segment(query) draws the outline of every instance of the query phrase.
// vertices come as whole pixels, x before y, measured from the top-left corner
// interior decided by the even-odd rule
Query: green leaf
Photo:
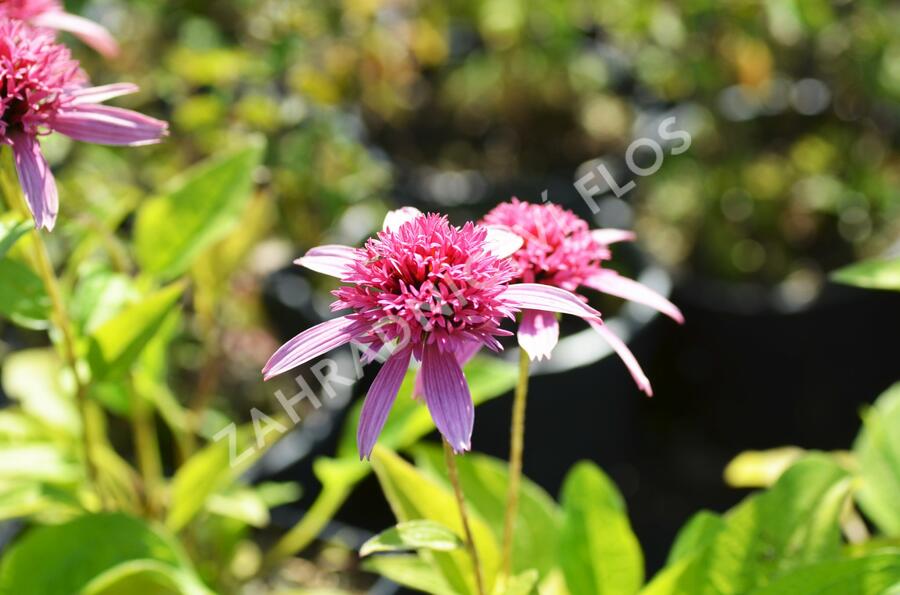
[[[900,257],[888,260],[870,260],[854,264],[831,273],[831,278],[838,282],[870,289],[880,289],[900,291]]]
[[[88,358],[95,383],[112,376],[120,375],[129,369],[163,325],[166,318],[182,294],[184,287],[181,283],[175,283],[148,296],[143,300],[128,307],[99,327],[89,338]]]
[[[422,520],[403,522],[367,540],[360,549],[359,556],[364,557],[375,553],[405,551],[424,549],[435,551],[450,551],[460,548],[463,543],[458,536],[445,526],[434,521]]]
[[[643,595],[663,595],[689,593],[693,595],[734,595],[746,593],[769,583],[772,579],[801,566],[837,557],[841,547],[839,519],[850,490],[850,480],[846,472],[829,457],[813,453],[798,462],[785,472],[771,489],[747,498],[724,517],[725,527],[715,533],[705,546],[679,559],[659,573],[643,591]]]
[[[666,565],[669,566],[705,548],[726,526],[722,517],[717,514],[707,511],[699,511],[679,530],[669,554]]]
[[[62,378],[62,363],[54,350],[48,348],[22,350],[6,356],[2,370],[2,386],[7,395],[20,403],[23,410],[49,428],[64,435],[75,436],[80,432],[80,423],[71,387],[65,387]]]
[[[638,591],[643,581],[643,558],[640,546],[630,526],[623,499],[615,486],[598,467],[588,462],[581,462],[572,469],[564,481],[561,498],[564,518],[560,538],[560,563],[570,593],[585,593],[627,595]]]
[[[219,515],[237,520],[254,527],[261,528],[267,527],[270,521],[269,509],[256,492],[249,488],[241,487],[227,490],[222,493],[211,494],[206,501],[206,507],[208,511]]]
[[[33,221],[10,221],[0,220],[0,259],[4,258],[8,252],[18,240],[33,228]]]
[[[530,595],[537,592],[536,589],[539,579],[539,572],[535,569],[531,569],[510,578],[506,585],[501,585],[499,580],[497,587],[494,592],[495,595]]]
[[[37,528],[30,531],[7,551],[0,566],[0,593],[15,593],[19,595],[68,595],[81,592],[99,576],[125,562],[137,560],[153,560],[172,569],[176,573],[191,577],[193,572],[186,558],[173,541],[138,519],[120,514],[96,514],[83,516],[65,524]],[[192,578],[191,583],[199,586],[199,579]]]
[[[7,258],[1,258],[0,263],[0,314],[21,325],[30,328],[41,328],[48,319],[51,304],[42,282],[27,266]]]
[[[864,425],[855,442],[853,450],[858,461],[861,484],[856,496],[860,506],[864,513],[888,536],[900,536],[900,384],[896,384],[878,398],[875,404],[864,414]]]
[[[736,456],[726,467],[724,474],[725,480],[731,487],[744,488],[770,487],[782,473],[805,454],[804,450],[798,447],[788,446],[762,451],[745,451]]]
[[[0,481],[18,480],[37,480],[52,483],[71,483],[77,481],[81,476],[81,467],[77,460],[73,458],[71,454],[65,454],[53,444],[30,444],[21,446],[13,445],[0,445]]]
[[[123,309],[126,305],[139,299],[140,295],[131,278],[126,275],[116,273],[103,269],[99,269],[85,273],[79,281],[69,306],[69,313],[82,331],[86,334],[90,334]]]
[[[431,564],[417,556],[409,555],[398,555],[394,556],[378,556],[369,558],[363,562],[363,568],[387,578],[401,585],[435,595],[460,595],[460,591],[455,590],[449,586],[443,576]]]
[[[540,487],[524,477],[522,479],[515,527],[516,535],[513,545],[513,561],[512,570],[515,574],[535,568],[543,578],[557,563],[559,533],[562,517],[559,508],[550,496]],[[508,471],[506,462],[479,453],[469,453],[457,459],[460,480],[468,502],[491,527],[497,540],[502,541],[505,518]],[[448,483],[442,448],[421,444],[413,448],[417,465]]]
[[[264,148],[263,143],[252,140],[247,148],[206,161],[185,174],[176,188],[167,194],[146,202],[138,212],[135,228],[136,256],[144,271],[159,278],[172,279],[186,271],[197,256],[221,238],[237,225],[251,195],[253,171],[260,165]]]
[[[95,578],[81,591],[81,595],[212,595],[212,593],[193,576],[167,564],[154,560],[142,559],[125,562],[110,569]]]
[[[894,586],[893,594],[900,593],[900,553],[894,552],[873,555],[857,559],[833,560],[800,568],[775,581],[767,587],[753,591],[753,595],[889,595],[888,590]]]
[[[37,482],[28,481],[23,478],[18,478],[7,483],[0,479],[0,520],[38,516],[42,519],[50,518],[55,520],[71,518],[85,511],[74,495],[67,490]]]
[[[452,490],[430,478],[392,452],[382,447],[376,447],[372,459],[372,465],[388,501],[398,521],[405,522],[422,519],[432,520],[444,525],[461,537],[463,532],[459,511]],[[466,551],[461,550],[450,552],[422,552],[432,559],[450,585],[455,589],[464,593],[475,592],[475,581],[471,561]],[[499,550],[497,542],[489,526],[473,510],[469,510],[469,520],[475,544],[481,563],[485,588],[491,591],[499,564]]]

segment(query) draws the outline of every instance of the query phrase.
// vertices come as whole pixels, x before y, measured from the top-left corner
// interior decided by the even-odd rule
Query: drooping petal
[[[58,192],[54,177],[41,151],[39,143],[35,137],[19,131],[10,134],[16,169],[25,198],[34,218],[36,227],[53,231],[58,211]]]
[[[375,378],[365,398],[360,416],[357,434],[357,441],[360,458],[368,458],[386,421],[391,407],[400,388],[409,365],[411,350],[407,348],[392,354],[387,360]]]
[[[97,104],[118,97],[135,93],[139,90],[138,86],[132,83],[117,83],[112,84],[78,89],[69,93],[69,97],[73,98],[70,105]]]
[[[331,350],[349,342],[359,334],[360,330],[358,323],[346,317],[339,317],[320,324],[300,333],[277,350],[268,361],[262,371],[265,380],[289,370]]]
[[[421,211],[413,207],[406,206],[395,210],[389,211],[385,217],[383,224],[383,231],[396,231],[404,224],[423,215]]]
[[[501,298],[516,309],[522,310],[529,309],[575,315],[581,317],[600,318],[600,313],[583,302],[574,294],[563,289],[549,285],[530,283],[520,283],[511,285],[501,294]]]
[[[521,248],[524,243],[524,239],[507,228],[502,226],[492,225],[486,225],[487,232],[486,243],[486,249],[499,258],[505,258],[511,256]]]
[[[628,300],[646,305],[668,316],[679,323],[684,323],[684,318],[678,307],[661,295],[637,281],[620,275],[616,272],[611,270],[605,270],[585,280],[584,284],[596,290]]]
[[[302,257],[294,261],[297,264],[317,272],[339,278],[343,278],[356,259],[357,249],[341,245],[323,245],[311,249]]]
[[[633,231],[608,228],[606,229],[595,229],[590,232],[594,240],[601,244],[606,245],[624,241],[633,241],[636,239],[636,235]]]
[[[118,43],[106,29],[97,23],[85,18],[58,10],[51,10],[32,17],[29,21],[34,26],[50,28],[71,33],[106,57],[115,57],[119,51]]]
[[[461,341],[454,350],[459,366],[463,367],[480,351],[483,346],[480,342],[474,341]],[[424,388],[421,371],[416,374],[412,396],[415,400],[424,397]]]
[[[158,143],[168,132],[168,123],[130,110],[105,105],[85,104],[77,104],[59,112],[50,125],[54,130],[77,140],[100,144],[115,145],[138,146]]]
[[[643,371],[639,363],[625,343],[602,322],[591,319],[585,319],[610,345],[620,358],[625,364],[639,388],[649,396],[652,396],[652,388],[649,380]]]
[[[474,423],[474,407],[466,379],[456,358],[451,355],[441,352],[436,344],[425,345],[421,370],[426,403],[437,428],[457,454],[471,449],[471,439]]]
[[[559,339],[559,326],[555,313],[544,311],[527,309],[522,311],[522,316],[518,329],[517,336],[520,347],[524,349],[532,360],[549,359],[552,351]]]

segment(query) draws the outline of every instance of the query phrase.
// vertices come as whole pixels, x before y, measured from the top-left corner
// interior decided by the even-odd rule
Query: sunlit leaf
[[[460,595],[465,592],[455,590],[449,586],[439,571],[431,564],[417,556],[409,555],[395,555],[391,556],[377,556],[366,559],[363,564],[363,568],[376,573],[404,586],[435,595]]]
[[[630,526],[623,499],[614,484],[594,464],[583,462],[576,465],[566,477],[562,490],[563,525],[560,535],[560,563],[570,593],[585,593],[626,595],[637,592],[643,581],[643,557],[640,546]]]
[[[149,559],[140,559],[124,562],[117,565],[96,577],[81,591],[82,595],[211,595],[213,594],[193,575],[163,562]]]
[[[856,440],[853,450],[859,462],[859,471],[862,481],[857,494],[857,499],[862,510],[888,536],[900,536],[900,384],[896,384],[878,398],[874,406],[865,413],[863,427]]]
[[[28,267],[16,261],[6,258],[0,258],[0,309],[0,316],[4,316],[17,323],[30,328],[39,328],[49,319],[50,301],[42,282]]]
[[[398,521],[404,522],[422,519],[433,520],[446,526],[460,537],[464,534],[457,505],[452,490],[430,478],[389,450],[376,446],[372,459],[372,464],[386,497]],[[452,552],[427,552],[442,573],[447,583],[461,592],[473,592],[475,588],[474,571],[466,549]],[[469,520],[482,568],[484,584],[488,591],[492,588],[499,564],[499,548],[492,532],[485,522],[474,511],[469,510]]]
[[[831,278],[838,282],[870,289],[880,289],[900,291],[900,258],[886,260],[873,260],[857,263],[841,269],[831,274]]]
[[[696,553],[706,547],[725,527],[725,523],[721,516],[708,511],[700,511],[692,516],[688,521],[679,531],[669,554],[666,564],[670,566],[692,554]]]
[[[263,144],[253,138],[245,149],[206,161],[183,175],[176,188],[167,194],[147,202],[139,209],[135,229],[136,256],[144,271],[159,278],[171,279],[185,272],[200,253],[221,238],[237,224],[251,194],[253,172],[259,166],[263,152]]]
[[[744,451],[728,463],[724,472],[725,481],[731,486],[738,488],[770,487],[785,470],[802,457],[805,451],[801,448],[788,446],[764,451]]]
[[[53,349],[28,349],[9,354],[4,360],[2,368],[2,382],[4,391],[7,395],[21,404],[23,410],[52,429],[76,436],[80,429],[80,424],[71,387],[67,390],[62,381],[62,363]]]
[[[21,594],[68,595],[80,592],[99,576],[125,562],[137,560],[153,560],[189,577],[192,572],[186,558],[171,538],[165,536],[138,519],[120,514],[84,515],[63,525],[40,527],[30,531],[5,552],[0,568],[0,592]],[[195,578],[192,583],[199,585],[199,581]]]
[[[18,240],[33,228],[33,221],[8,221],[0,219],[0,259],[4,258],[7,253]]]
[[[138,302],[126,308],[114,317],[108,320],[90,335],[88,357],[94,380],[98,381],[127,371],[159,330],[163,322],[180,297],[184,288],[182,284],[176,283],[157,291]]]
[[[800,568],[776,580],[766,587],[753,591],[752,595],[890,595],[900,592],[900,552],[876,554],[856,559],[832,560]]]
[[[359,555],[363,557],[376,553],[406,551],[425,549],[435,551],[452,551],[462,546],[462,541],[455,533],[445,526],[434,521],[424,520],[416,520],[400,523],[382,532],[366,541],[360,548]]]

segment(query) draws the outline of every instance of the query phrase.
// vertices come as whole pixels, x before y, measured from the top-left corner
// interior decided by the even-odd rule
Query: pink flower
[[[134,111],[102,105],[103,101],[138,91],[136,85],[124,83],[89,88],[87,78],[66,47],[57,44],[49,33],[31,28],[19,21],[4,20],[0,24],[0,142],[12,147],[19,179],[37,226],[53,230],[58,210],[58,195],[54,178],[40,148],[38,136],[58,132],[77,140],[103,144],[136,146],[155,143],[167,134],[167,124]]]
[[[340,279],[347,284],[336,290],[332,310],[350,309],[351,313],[313,327],[294,337],[273,355],[263,370],[266,380],[351,341],[363,345],[370,359],[385,345],[391,353],[372,384],[362,408],[357,437],[360,456],[369,457],[413,357],[421,362],[420,377],[426,404],[438,429],[457,453],[470,449],[475,408],[460,364],[483,346],[496,350],[503,349],[496,337],[512,334],[500,328],[502,320],[525,308],[572,314],[599,321],[599,314],[569,292],[553,287],[534,284],[507,285],[515,275],[514,265],[507,257],[521,242],[513,235],[468,223],[461,227],[452,226],[444,216],[422,214],[410,208],[392,212],[385,220],[385,229],[359,249],[333,245],[314,248],[296,263]]]
[[[65,31],[73,34],[105,56],[110,57],[115,56],[118,52],[118,45],[115,40],[105,28],[94,22],[79,16],[65,12],[59,0],[0,0],[0,18],[24,21],[33,26]]]
[[[485,224],[505,227],[522,238],[523,245],[512,257],[516,270],[516,279],[523,282],[551,285],[575,292],[582,287],[587,287],[612,295],[647,305],[682,323],[683,317],[679,309],[667,299],[641,284],[602,266],[602,262],[612,258],[608,245],[616,242],[635,239],[632,232],[613,229],[590,230],[587,223],[571,212],[553,204],[531,204],[514,198],[509,202],[500,204],[484,217]],[[557,317],[544,311],[529,309],[523,312],[518,332],[519,343],[533,359],[549,358],[559,336]],[[588,320],[589,324],[606,339],[627,365],[639,387],[649,395],[652,391],[650,384],[633,355],[624,343],[599,321]]]

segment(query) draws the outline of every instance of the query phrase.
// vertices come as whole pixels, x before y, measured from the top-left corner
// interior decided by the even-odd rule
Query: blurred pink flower
[[[64,11],[62,4],[59,0],[0,0],[0,18],[6,18],[24,21],[33,26],[47,28],[71,33],[105,56],[110,57],[117,55],[119,49],[116,41],[104,27],[88,19]]]
[[[58,210],[58,195],[54,178],[40,148],[38,136],[58,132],[77,140],[102,144],[136,146],[155,143],[167,134],[167,123],[133,111],[99,104],[109,99],[136,92],[138,88],[129,82],[89,88],[86,76],[65,46],[55,43],[52,35],[42,30],[34,29],[19,21],[5,20],[0,25],[0,142],[12,147],[19,179],[37,226],[53,230]]]
[[[509,202],[499,204],[483,218],[485,224],[505,227],[522,238],[522,246],[512,257],[518,281],[551,285],[575,292],[582,287],[587,287],[612,295],[647,305],[682,323],[683,317],[679,309],[667,299],[645,286],[602,266],[602,262],[611,259],[609,244],[634,239],[633,232],[614,229],[602,229],[590,230],[588,224],[573,213],[553,204],[532,204],[514,198]],[[559,338],[559,326],[555,316],[544,311],[529,309],[523,312],[518,331],[519,343],[533,359],[549,358]],[[627,346],[599,321],[588,320],[589,324],[601,334],[625,362],[639,387],[649,395],[652,391],[649,381]]]
[[[525,308],[567,313],[599,321],[599,314],[569,292],[553,287],[534,284],[507,285],[516,273],[508,257],[510,233],[495,231],[469,222],[458,228],[439,215],[425,215],[409,208],[392,212],[385,220],[385,228],[360,249],[333,245],[314,248],[296,262],[302,266],[337,277],[347,284],[336,290],[332,310],[351,309],[352,313],[315,326],[297,335],[274,354],[263,370],[266,380],[351,341],[364,345],[369,360],[386,344],[392,352],[371,385],[362,410],[357,434],[360,456],[369,457],[413,357],[421,362],[420,377],[426,404],[438,429],[457,453],[470,449],[475,410],[461,364],[483,346],[496,350],[503,349],[496,337],[513,334],[500,328],[502,320]],[[514,235],[514,250],[521,242]]]

